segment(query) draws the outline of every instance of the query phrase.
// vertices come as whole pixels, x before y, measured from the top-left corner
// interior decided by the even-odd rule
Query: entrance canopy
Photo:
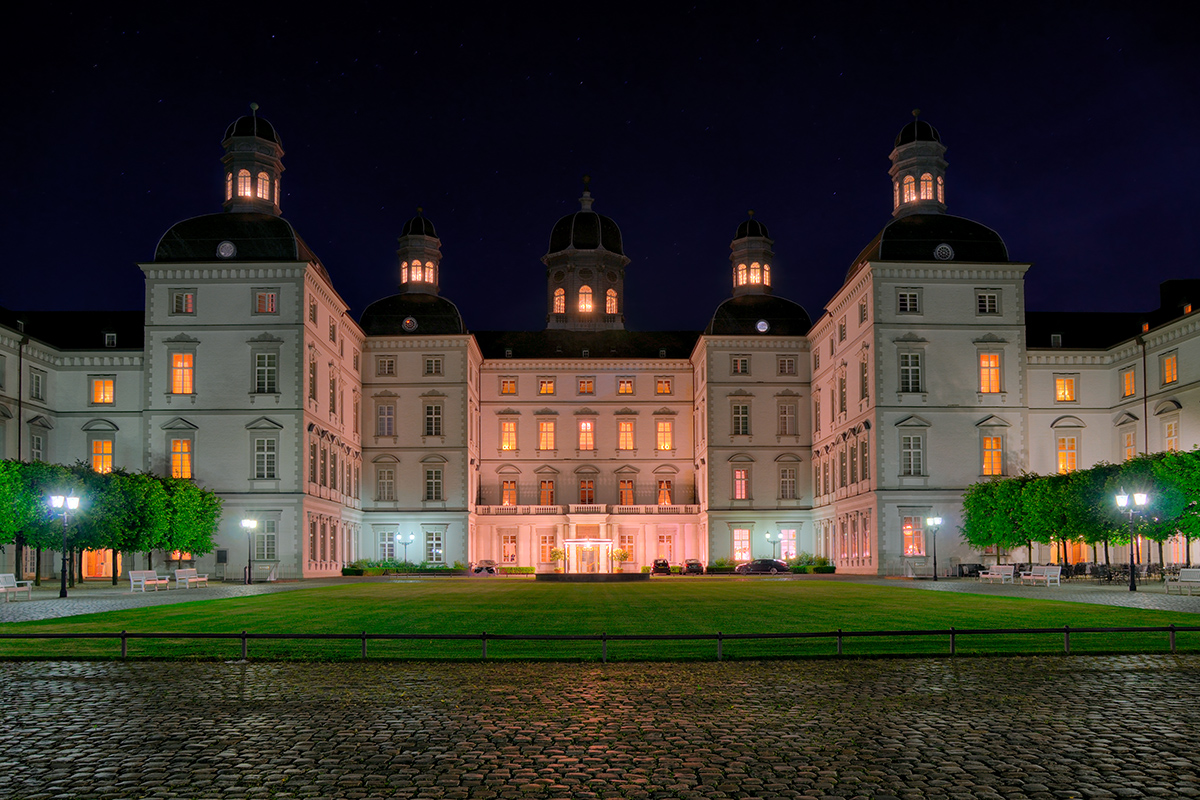
[[[571,573],[581,574],[588,573],[612,573],[612,564],[611,555],[613,544],[611,540],[603,539],[584,538],[582,539],[565,539],[564,543],[567,555],[566,562],[566,572]]]

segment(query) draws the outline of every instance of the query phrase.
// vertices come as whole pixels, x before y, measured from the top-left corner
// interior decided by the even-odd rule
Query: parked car
[[[491,559],[482,559],[473,564],[470,572],[474,575],[499,575],[499,569],[497,562]]]
[[[693,558],[689,558],[684,561],[681,570],[681,574],[703,574],[704,570],[703,564],[697,559]]]
[[[737,565],[735,572],[739,574],[769,574],[788,573],[789,569],[786,563],[780,560],[772,559],[757,559],[749,562]]]
[[[652,574],[660,574],[671,575],[671,568],[667,559],[663,559],[654,559],[652,564],[651,571]]]

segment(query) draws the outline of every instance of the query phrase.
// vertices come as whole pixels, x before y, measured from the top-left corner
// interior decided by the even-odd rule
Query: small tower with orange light
[[[280,140],[273,126],[265,119],[257,116],[258,104],[250,103],[252,114],[238,119],[227,128],[222,145],[226,151],[221,161],[224,167],[224,210],[230,212],[254,212],[280,216],[280,177],[284,169],[281,159],[284,153]]]

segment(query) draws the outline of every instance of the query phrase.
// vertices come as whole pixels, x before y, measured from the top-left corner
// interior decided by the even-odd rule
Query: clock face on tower
[[[765,320],[760,319],[756,324],[756,329],[761,333],[766,333],[770,327],[769,323]]]
[[[217,248],[217,253],[218,257],[225,259],[233,257],[237,251],[236,247],[231,241],[222,241]]]

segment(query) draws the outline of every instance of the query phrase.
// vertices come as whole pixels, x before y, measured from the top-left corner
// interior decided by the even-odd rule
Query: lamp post
[[[257,519],[245,518],[241,520],[241,525],[247,534],[248,542],[248,562],[246,570],[246,574],[245,585],[252,585],[253,555],[253,535],[257,525]]]
[[[402,540],[402,535],[397,532],[396,537],[397,543],[404,547],[404,562],[408,564],[407,553],[407,547],[412,544],[415,538],[414,534],[409,533],[407,540]]]
[[[933,563],[933,580],[937,582],[938,578],[936,550],[936,534],[942,524],[942,519],[940,516],[926,517],[926,526],[931,532],[930,540]]]
[[[775,558],[776,549],[781,546],[781,539],[779,535],[774,535],[770,532],[766,532],[766,540],[772,544],[772,557]]]
[[[68,598],[67,583],[67,551],[68,547],[67,540],[69,520],[69,514],[79,508],[80,499],[74,496],[52,495],[50,501],[52,508],[59,510],[63,517],[63,536],[60,575],[60,598]]]
[[[1137,591],[1135,566],[1133,517],[1135,512],[1140,513],[1140,509],[1148,504],[1148,495],[1144,493],[1134,493],[1131,498],[1123,489],[1115,497],[1116,503],[1119,508],[1127,511],[1129,519],[1129,533],[1130,537],[1129,556],[1129,592]]]

